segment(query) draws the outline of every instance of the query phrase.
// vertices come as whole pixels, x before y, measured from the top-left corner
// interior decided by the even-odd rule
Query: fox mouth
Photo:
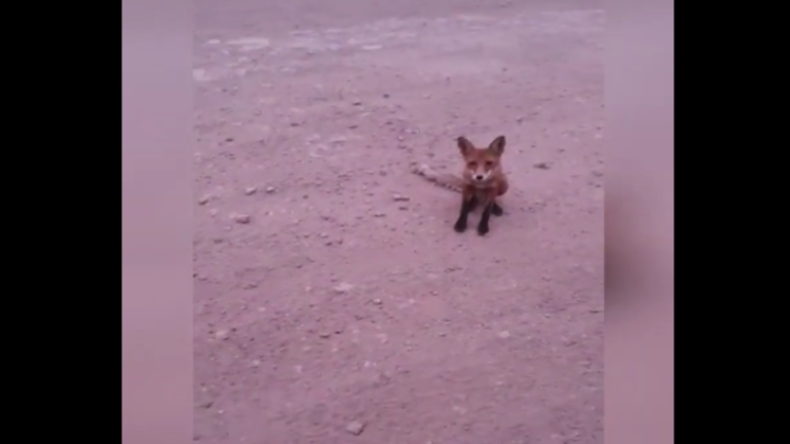
[[[490,177],[483,177],[485,178],[479,180],[473,177],[471,183],[471,185],[475,187],[476,188],[484,188],[489,187],[492,181]]]

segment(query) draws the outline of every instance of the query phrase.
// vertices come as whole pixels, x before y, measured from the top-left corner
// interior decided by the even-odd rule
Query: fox
[[[466,231],[469,213],[478,205],[482,205],[483,211],[476,230],[479,235],[485,235],[490,231],[489,222],[491,215],[500,216],[504,215],[504,210],[496,200],[507,192],[509,187],[508,181],[502,166],[502,157],[505,151],[506,139],[503,134],[495,138],[486,148],[478,148],[464,136],[458,137],[456,141],[459,150],[465,163],[461,175],[463,185],[461,190],[462,198],[459,215],[454,225],[454,230],[460,233]]]
[[[503,207],[495,200],[507,192],[509,187],[508,180],[502,168],[502,159],[506,142],[505,136],[498,136],[486,148],[478,148],[465,137],[461,136],[455,140],[464,161],[464,166],[460,177],[452,174],[438,173],[425,164],[413,165],[412,172],[438,185],[462,193],[462,202],[459,216],[454,225],[454,230],[460,233],[466,231],[469,213],[473,211],[478,205],[482,203],[483,212],[477,228],[478,235],[486,235],[490,230],[489,222],[491,215],[500,216],[504,214]]]

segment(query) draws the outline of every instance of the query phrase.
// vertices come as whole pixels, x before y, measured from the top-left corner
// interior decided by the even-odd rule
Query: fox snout
[[[470,175],[474,181],[479,182],[483,182],[489,179],[491,175],[491,171],[484,171],[479,170],[475,171],[473,170]]]

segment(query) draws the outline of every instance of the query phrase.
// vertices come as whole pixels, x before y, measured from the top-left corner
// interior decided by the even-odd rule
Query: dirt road
[[[331,0],[198,2],[195,39],[196,123],[195,184],[195,440],[205,443],[300,444],[534,444],[603,442],[603,7],[592,1],[539,2]],[[482,145],[502,133],[507,137],[505,168],[511,179],[511,191],[501,200],[506,214],[492,220],[488,236],[452,231],[461,198],[409,172],[414,161],[454,172],[461,163],[454,139],[461,134]]]

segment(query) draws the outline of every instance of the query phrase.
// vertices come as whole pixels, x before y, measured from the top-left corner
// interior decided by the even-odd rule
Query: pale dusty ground
[[[550,2],[301,0],[297,1],[197,0],[195,44],[196,113],[195,196],[195,439],[205,443],[301,444],[316,443],[422,444],[603,443],[603,10],[593,1]],[[453,232],[460,196],[408,173],[412,161],[455,170],[460,160],[453,139],[461,134],[482,145],[501,133],[509,138],[504,160],[512,188],[502,201],[506,215],[492,219],[490,234],[481,238],[474,232],[475,214],[465,234]],[[355,421],[365,426],[359,435],[346,430]]]

